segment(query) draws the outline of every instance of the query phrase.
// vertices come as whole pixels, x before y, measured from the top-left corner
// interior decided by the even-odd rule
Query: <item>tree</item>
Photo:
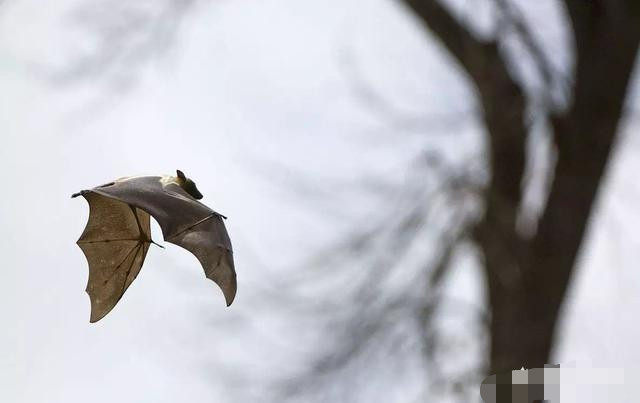
[[[499,38],[484,40],[477,38],[437,1],[408,0],[407,4],[424,24],[441,42],[466,72],[480,99],[487,133],[491,179],[485,191],[485,213],[474,229],[473,238],[482,251],[491,312],[491,338],[490,371],[495,373],[522,367],[540,367],[549,361],[560,309],[575,266],[577,257],[617,134],[627,89],[636,58],[640,36],[640,3],[621,1],[564,1],[571,26],[575,52],[571,99],[564,109],[550,108],[546,117],[551,124],[556,160],[546,205],[532,237],[521,236],[516,229],[516,221],[522,198],[522,186],[525,163],[527,130],[525,111],[528,102],[521,84],[511,74],[509,61],[499,52]],[[549,67],[531,34],[521,20],[515,20],[517,29],[539,64],[540,74],[548,77]],[[504,12],[509,6],[506,1],[496,1]]]
[[[564,12],[573,52],[569,77],[558,73],[539,39],[514,0],[491,0],[498,17],[489,34],[481,34],[449,4],[441,0],[403,0],[405,4],[428,34],[432,35],[464,73],[477,98],[486,137],[486,163],[489,178],[483,182],[472,176],[455,174],[448,182],[457,193],[462,186],[479,197],[482,213],[474,218],[463,211],[461,220],[447,224],[436,260],[425,263],[428,279],[424,284],[424,298],[419,301],[404,301],[404,305],[418,304],[411,309],[412,315],[428,319],[422,322],[424,332],[430,325],[429,320],[438,303],[437,287],[449,266],[452,253],[459,245],[471,242],[481,254],[481,266],[488,297],[488,326],[489,344],[488,365],[483,371],[496,374],[524,367],[541,367],[550,362],[564,299],[572,279],[602,183],[619,134],[620,121],[626,115],[625,102],[640,44],[640,3],[620,0],[557,1]],[[391,300],[384,309],[375,310],[371,297],[357,299],[364,309],[357,310],[341,324],[349,327],[343,349],[326,353],[306,376],[312,378],[340,367],[353,358],[368,333],[379,332],[387,319],[381,312],[397,312],[400,300]],[[551,146],[548,152],[551,162],[546,168],[545,204],[529,228],[523,229],[521,222],[527,185],[527,164],[531,154],[532,119],[545,124]],[[398,251],[390,239],[399,239],[400,245],[417,236],[415,229],[426,218],[413,216],[413,210],[405,214],[391,233],[386,252],[395,255]],[[533,88],[518,70],[518,61],[508,50],[507,41],[514,38],[525,51],[539,85]],[[379,244],[373,241],[375,231],[365,232],[344,243],[345,248],[374,253]],[[368,316],[363,311],[371,308],[375,313]],[[432,202],[414,196],[419,203]],[[426,330],[425,339],[433,336]],[[380,220],[389,224],[388,216]],[[428,350],[431,342],[424,340]]]
[[[531,236],[523,236],[517,229],[516,222],[522,199],[523,177],[525,170],[527,128],[526,109],[529,102],[522,85],[512,74],[509,61],[500,51],[500,38],[479,39],[437,0],[406,0],[407,4],[430,32],[436,36],[466,73],[479,98],[486,128],[491,178],[484,192],[485,213],[473,230],[473,239],[484,255],[484,270],[491,314],[490,373],[496,373],[523,367],[540,367],[549,361],[560,311],[606,168],[614,146],[640,39],[640,3],[620,0],[564,1],[574,44],[574,67],[570,100],[565,108],[550,107],[546,114],[550,124],[556,159],[546,204],[537,224],[537,231]],[[534,57],[547,86],[552,85],[549,65],[528,27],[508,9],[513,6],[503,0],[495,0],[499,7],[505,13]]]

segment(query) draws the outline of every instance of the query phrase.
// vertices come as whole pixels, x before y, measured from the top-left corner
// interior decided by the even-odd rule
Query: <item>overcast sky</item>
[[[278,268],[296,263],[377,206],[350,202],[350,191],[336,192],[326,204],[302,201],[283,185],[300,173],[309,176],[309,195],[327,193],[326,183],[346,185],[368,175],[393,178],[406,176],[406,162],[424,150],[437,149],[454,159],[476,151],[481,141],[480,132],[465,112],[474,108],[464,79],[403,9],[391,1],[286,1],[282,0],[201,2],[181,19],[172,43],[157,55],[127,71],[111,66],[106,76],[88,76],[73,82],[59,82],[49,76],[97,45],[89,29],[70,15],[78,0],[50,2],[23,0],[0,5],[0,170],[2,174],[0,268],[0,402],[234,402],[248,398],[235,382],[234,372],[266,379],[274,369],[286,371],[287,354],[266,351],[256,343],[260,338],[281,338],[256,299],[270,278],[286,273]],[[234,245],[239,295],[231,308],[225,308],[222,294],[203,274],[194,257],[172,245],[151,249],[141,273],[115,309],[98,324],[89,324],[89,300],[84,291],[88,272],[85,258],[75,242],[83,230],[89,212],[84,199],[69,199],[71,193],[123,176],[169,174],[178,168],[195,179],[207,205],[229,217],[226,223]],[[640,254],[640,186],[637,180],[640,153],[639,118],[629,118],[610,171],[571,294],[557,361],[597,367],[636,367],[639,360]],[[357,94],[358,80],[368,83],[399,111],[457,123],[426,132],[391,132],[380,105],[363,105]],[[478,285],[468,283],[474,274],[461,275],[456,293],[478,300]],[[640,110],[638,79],[629,108]],[[259,318],[249,327],[243,319],[255,309]],[[558,33],[542,25],[543,34],[552,37]],[[284,343],[298,342],[293,334]]]

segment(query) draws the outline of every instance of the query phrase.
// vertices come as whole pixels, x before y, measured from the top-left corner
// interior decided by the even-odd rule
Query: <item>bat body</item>
[[[86,228],[77,243],[85,254],[89,265],[89,278],[86,290],[91,300],[91,322],[96,322],[112,310],[141,269],[151,243],[150,216],[160,224],[164,240],[185,248],[196,256],[204,269],[206,277],[217,283],[223,292],[227,305],[232,304],[237,288],[231,243],[223,221],[224,217],[198,201],[202,196],[192,180],[178,170],[178,176],[144,176],[124,178],[75,194],[71,197],[82,196],[89,202],[90,212]]]

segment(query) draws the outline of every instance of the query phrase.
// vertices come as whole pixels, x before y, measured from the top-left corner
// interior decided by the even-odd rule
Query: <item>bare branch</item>
[[[505,22],[512,27],[515,33],[518,37],[531,56],[536,68],[538,71],[544,86],[543,95],[543,105],[548,107],[551,106],[555,109],[558,106],[554,104],[552,93],[553,88],[556,83],[556,73],[551,62],[527,25],[521,12],[517,6],[510,0],[493,0],[496,4]]]
[[[87,29],[89,38],[93,39],[94,47],[90,50],[73,57],[67,66],[63,66],[53,74],[54,82],[63,83],[99,76],[103,76],[109,80],[111,84],[116,84],[125,89],[137,71],[143,64],[161,55],[172,47],[186,14],[194,9],[198,0],[165,0],[154,2],[121,2],[109,0],[103,0],[78,6],[70,16],[72,22]]]
[[[399,130],[411,132],[430,133],[441,128],[446,128],[450,131],[454,128],[470,123],[478,112],[476,108],[435,114],[408,112],[403,110],[395,105],[376,89],[372,82],[368,81],[361,70],[352,50],[343,45],[339,54],[340,67],[345,76],[347,83],[360,104],[368,109],[378,118],[383,120],[386,126],[390,126],[395,134]]]
[[[438,38],[451,54],[462,66],[469,75],[477,82],[481,78],[480,71],[480,66],[494,59],[498,55],[495,49],[496,43],[483,41],[477,38],[465,27],[437,0],[405,0],[405,2],[421,19]]]
[[[534,246],[538,258],[530,272],[531,276],[552,276],[545,282],[554,285],[549,289],[536,291],[561,298],[565,293],[558,291],[567,285],[594,206],[598,190],[619,131],[620,118],[623,113],[629,81],[636,61],[640,39],[640,3],[616,0],[604,1],[577,2],[566,0],[567,10],[572,20],[576,50],[576,62],[572,104],[565,114],[555,116],[552,122],[558,158],[547,204],[540,220]],[[553,269],[555,264],[564,269]],[[548,270],[538,270],[543,267]]]
[[[487,195],[492,201],[487,206],[496,206],[501,211],[494,216],[504,217],[501,221],[502,231],[514,231],[518,208],[521,198],[521,183],[525,166],[527,128],[525,122],[525,109],[526,103],[522,88],[511,76],[507,61],[501,58],[496,41],[483,41],[475,37],[437,0],[404,0],[460,63],[471,78],[479,92],[482,103],[485,123],[488,130],[489,138],[490,164],[492,176]]]

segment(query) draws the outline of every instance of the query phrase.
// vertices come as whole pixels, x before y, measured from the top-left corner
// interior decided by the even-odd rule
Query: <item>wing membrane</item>
[[[165,240],[182,247],[196,256],[204,269],[206,277],[214,281],[220,287],[224,294],[227,306],[233,302],[237,289],[237,285],[231,245],[228,235],[221,218],[218,214],[214,214],[209,217],[173,236]]]
[[[90,207],[89,219],[86,228],[77,243],[85,255],[89,265],[89,277],[86,290],[91,300],[91,322],[96,322],[110,312],[139,273],[144,262],[150,243],[150,217],[146,212],[120,201],[91,192],[82,194],[88,202]]]

